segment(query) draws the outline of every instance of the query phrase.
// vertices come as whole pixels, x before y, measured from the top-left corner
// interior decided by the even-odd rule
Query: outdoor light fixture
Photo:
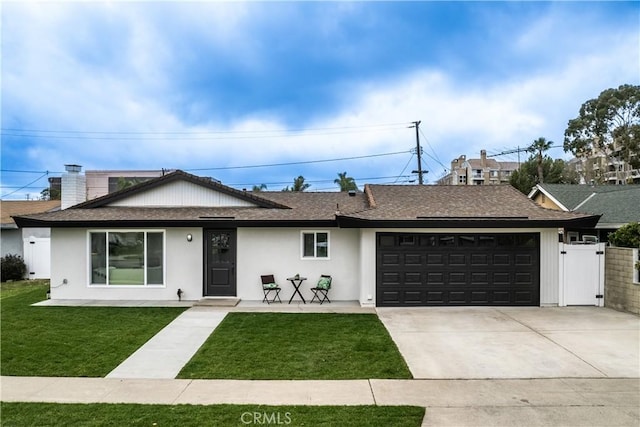
[[[192,234],[188,233],[190,234],[187,234],[186,238],[188,242],[191,242],[193,238]]]

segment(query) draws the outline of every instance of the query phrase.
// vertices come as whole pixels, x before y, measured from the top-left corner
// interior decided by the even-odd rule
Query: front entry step
[[[240,301],[240,299],[235,297],[231,297],[227,298],[204,298],[195,303],[194,306],[201,306],[222,307],[235,307]]]

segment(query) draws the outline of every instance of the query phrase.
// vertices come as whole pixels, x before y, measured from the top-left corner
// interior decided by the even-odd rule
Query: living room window
[[[305,259],[329,259],[329,232],[325,231],[303,231],[301,234],[302,258]]]
[[[89,231],[90,251],[90,285],[103,286],[164,286],[164,231],[152,230],[147,231],[116,230],[112,231]]]

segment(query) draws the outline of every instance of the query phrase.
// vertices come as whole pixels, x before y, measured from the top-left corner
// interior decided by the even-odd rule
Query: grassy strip
[[[49,285],[49,280],[26,280],[22,281],[4,282],[0,283],[0,301],[6,298],[26,292],[28,290],[40,289],[42,292],[41,299],[45,299],[47,290]]]
[[[180,373],[178,378],[276,379],[338,379],[411,378],[410,371],[388,333],[376,315],[372,314],[294,313],[230,313]]]
[[[248,405],[158,405],[123,404],[64,404],[42,403],[13,403],[1,402],[2,426],[47,426],[70,425],[95,426],[230,426],[257,425],[326,426],[386,426],[411,427],[420,426],[425,412],[425,408],[406,406],[270,406]]]
[[[95,307],[33,307],[29,305],[45,299],[47,284],[19,287],[3,285],[0,294],[2,301],[0,309],[1,333],[0,371],[1,375],[24,376],[76,376],[99,377],[104,376],[117,366],[143,344],[182,312],[185,308],[155,308],[151,307],[137,308]]]

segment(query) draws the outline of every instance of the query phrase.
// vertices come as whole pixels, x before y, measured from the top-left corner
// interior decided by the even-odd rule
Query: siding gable
[[[183,180],[178,180],[138,193],[132,194],[131,196],[111,202],[106,206],[117,207],[255,207],[259,205],[214,190],[212,189]]]

